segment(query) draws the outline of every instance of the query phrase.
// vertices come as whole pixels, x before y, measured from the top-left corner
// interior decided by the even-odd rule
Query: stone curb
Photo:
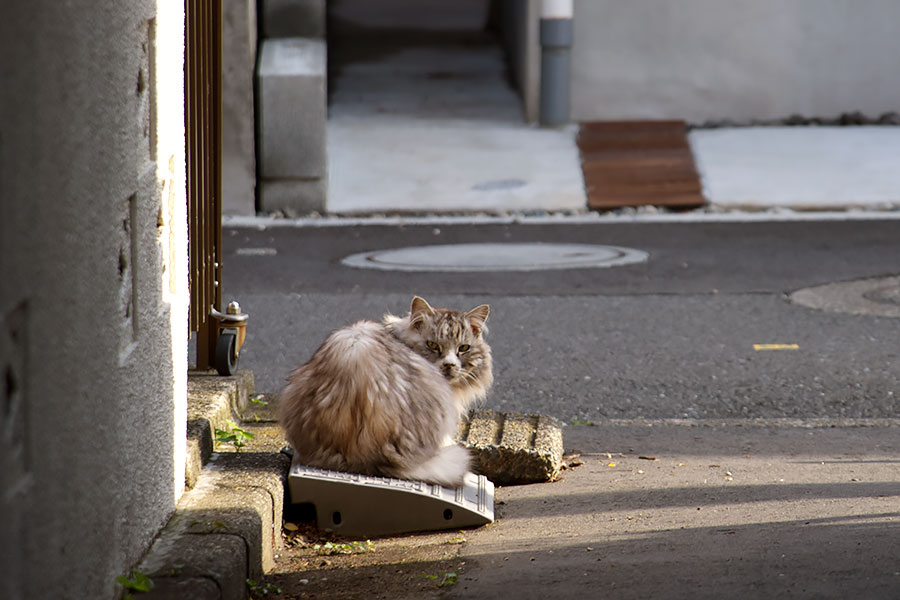
[[[189,385],[189,464],[198,471],[193,478],[194,485],[179,500],[175,512],[157,537],[137,570],[149,577],[154,583],[153,589],[139,597],[155,600],[163,599],[242,600],[248,597],[247,580],[259,578],[274,566],[274,551],[282,546],[280,533],[282,521],[285,484],[290,463],[288,456],[269,451],[255,451],[251,443],[241,452],[227,451],[213,452],[215,428],[225,428],[229,419],[240,424],[239,414],[250,405],[249,399],[254,390],[252,373],[240,372],[232,378],[191,374]]]
[[[253,393],[255,384],[252,372],[243,370],[230,377],[222,377],[212,372],[190,372],[188,380],[187,451],[185,480],[187,489],[194,488],[202,468],[212,455],[215,445],[215,429],[226,429],[228,420],[237,421],[241,413],[249,404],[249,396]]]
[[[463,423],[458,438],[472,453],[474,472],[484,475],[496,485],[508,485],[543,482],[553,479],[558,475],[562,465],[563,444],[562,425],[555,419],[546,415],[510,413],[483,409],[474,411],[467,422]]]

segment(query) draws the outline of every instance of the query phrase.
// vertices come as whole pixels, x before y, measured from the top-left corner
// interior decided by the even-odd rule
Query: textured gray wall
[[[113,598],[118,591],[114,580],[138,560],[174,507],[183,480],[186,360],[183,129],[177,130],[181,98],[181,7],[157,12],[156,1],[84,0],[62,3],[52,0],[9,3],[0,22],[0,193],[0,345],[0,406],[0,598]],[[156,32],[168,36],[162,48],[153,44]]]
[[[734,0],[639,0],[624,2],[616,0],[576,0],[574,14],[574,43],[572,59],[572,120],[635,118],[685,118],[689,120],[775,118],[797,113],[809,116],[830,116],[855,109],[874,115],[900,108],[900,80],[895,76],[900,37],[896,35],[896,25],[900,20],[900,4],[894,0],[760,0],[753,2]]]

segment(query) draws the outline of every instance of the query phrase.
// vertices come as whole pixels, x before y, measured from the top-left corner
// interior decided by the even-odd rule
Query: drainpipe
[[[569,120],[570,88],[570,50],[573,38],[573,0],[542,0],[540,26],[541,60],[540,109],[540,123],[544,126],[558,126],[566,124]]]

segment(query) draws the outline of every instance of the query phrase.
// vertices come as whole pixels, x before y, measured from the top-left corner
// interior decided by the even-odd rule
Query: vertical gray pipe
[[[540,107],[540,123],[544,126],[559,126],[568,123],[570,110],[570,53],[573,37],[573,23],[571,18],[542,18],[540,22],[541,64]]]

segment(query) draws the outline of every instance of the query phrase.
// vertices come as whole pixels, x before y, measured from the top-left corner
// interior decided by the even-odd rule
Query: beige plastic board
[[[461,487],[449,488],[422,482],[339,472],[306,466],[295,461],[291,467],[288,484],[292,504],[314,504],[319,529],[350,537],[366,537],[422,531],[476,527],[492,522],[494,517],[494,486],[485,476],[468,473]]]

